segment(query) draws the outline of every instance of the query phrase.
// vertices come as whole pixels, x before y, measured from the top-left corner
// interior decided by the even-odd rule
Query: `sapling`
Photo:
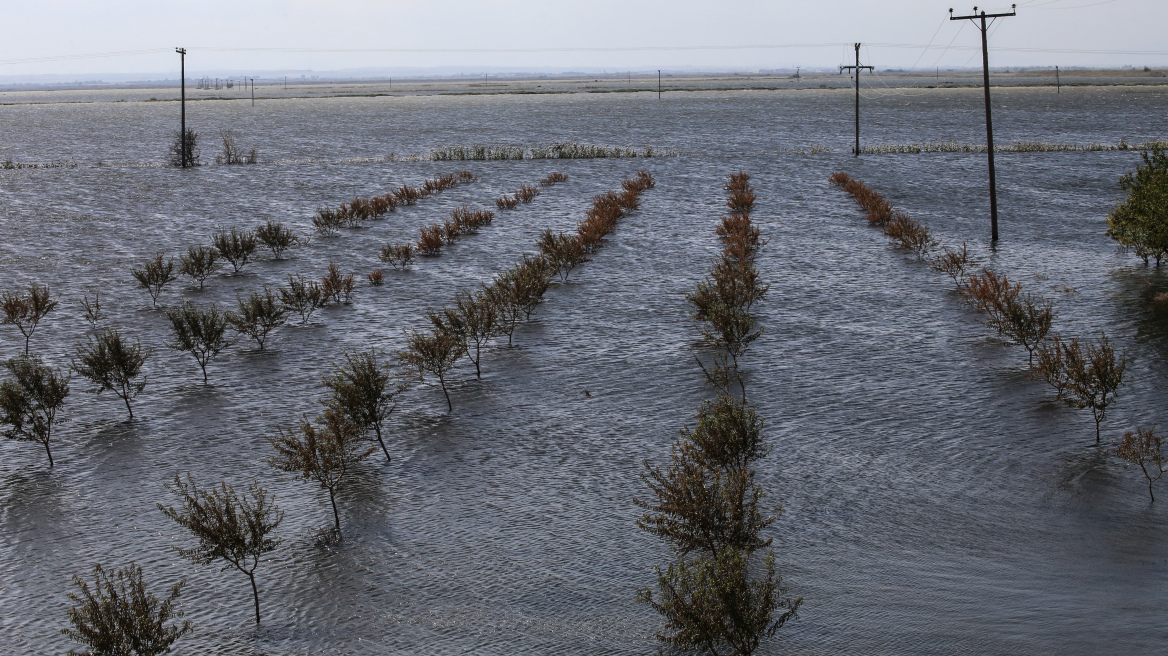
[[[286,226],[279,222],[268,219],[265,223],[259,226],[255,231],[256,238],[271,251],[274,259],[283,259],[284,252],[289,248],[300,243],[298,237]]]
[[[40,286],[31,284],[27,293],[6,291],[0,294],[0,307],[4,315],[0,321],[0,325],[15,325],[25,339],[25,354],[29,354],[29,342],[39,323],[48,313],[57,307],[59,301],[52,299],[48,286]]]
[[[479,294],[480,301],[491,305],[496,316],[495,326],[496,336],[506,335],[508,339],[508,345],[512,344],[513,333],[524,311],[514,302],[507,285],[501,285],[497,282],[489,286],[483,286]]]
[[[335,534],[340,537],[341,531],[336,499],[337,490],[350,470],[374,451],[375,447],[361,445],[361,430],[343,415],[328,411],[315,424],[303,417],[295,429],[280,429],[278,436],[267,438],[277,452],[276,456],[269,459],[269,464],[279,470],[297,474],[307,480],[313,480],[329,492],[335,523]]]
[[[384,282],[384,272],[380,269],[376,269],[366,275],[371,285],[376,286],[381,286]]]
[[[1163,437],[1155,434],[1154,427],[1149,429],[1137,428],[1137,432],[1126,431],[1122,441],[1114,450],[1114,454],[1125,462],[1125,469],[1130,465],[1136,465],[1140,467],[1147,481],[1150,498],[1154,502],[1153,484],[1168,470],[1168,458],[1162,453]]]
[[[548,229],[541,234],[539,245],[542,254],[552,262],[555,269],[560,276],[562,282],[566,282],[571,270],[580,264],[590,261],[582,240],[577,235],[566,235],[562,233],[555,233]]]
[[[263,294],[253,292],[246,300],[237,297],[237,312],[227,312],[226,320],[238,333],[249,336],[257,342],[261,351],[270,332],[284,324],[288,310],[269,286],[265,284]]]
[[[51,468],[53,463],[50,445],[58,413],[69,393],[69,377],[44,365],[38,358],[26,356],[6,361],[5,368],[13,375],[11,379],[0,382],[0,426],[6,426],[3,435],[12,440],[36,442],[44,447]]]
[[[200,165],[201,152],[198,147],[198,133],[192,128],[187,128],[184,134],[181,130],[175,132],[173,141],[170,146],[168,162],[171,166],[187,168]]]
[[[381,249],[379,256],[380,261],[390,264],[395,269],[406,269],[412,263],[415,249],[413,244],[394,244],[390,243]]]
[[[407,349],[398,352],[398,358],[404,364],[417,370],[419,381],[424,380],[424,373],[429,372],[437,376],[448,404],[448,411],[452,411],[452,405],[444,379],[465,350],[461,338],[445,330],[435,330],[429,334],[414,331],[407,335]]]
[[[155,307],[157,307],[157,299],[161,292],[163,287],[178,278],[174,273],[174,258],[169,258],[164,261],[162,253],[157,253],[153,260],[149,260],[140,268],[132,268],[131,273],[142,288],[147,290],[151,297]]]
[[[950,276],[959,290],[963,285],[966,271],[973,262],[968,253],[966,245],[963,241],[960,251],[943,246],[941,253],[930,260],[930,265],[932,269]]]
[[[293,276],[289,274],[288,279],[289,283],[288,287],[279,289],[280,299],[285,306],[299,313],[302,319],[302,323],[307,323],[313,312],[324,305],[326,300],[323,295],[319,284],[313,280],[309,280],[300,275]]]
[[[219,256],[231,263],[236,274],[248,263],[256,248],[258,241],[254,231],[240,231],[233,227],[229,231],[216,233],[212,238],[212,244],[218,252]]]
[[[341,213],[336,210],[322,207],[318,209],[316,215],[313,216],[312,221],[314,227],[322,236],[329,237],[334,236],[344,224],[345,218]]]
[[[203,289],[205,279],[211,275],[218,267],[219,253],[215,248],[200,245],[188,247],[187,254],[180,256],[179,274],[188,275],[199,283],[201,289]]]
[[[98,333],[95,337],[90,337],[87,344],[77,348],[77,359],[71,362],[71,368],[80,375],[98,386],[94,391],[99,394],[103,391],[110,390],[124,401],[131,419],[133,415],[130,401],[144,389],[147,381],[141,375],[142,366],[149,355],[149,351],[144,351],[136,338],[132,341],[123,337],[117,330],[107,328]]]
[[[132,562],[128,567],[107,573],[99,563],[93,570],[93,587],[79,576],[72,577],[78,591],[69,593],[68,598],[74,605],[67,611],[71,627],[60,632],[90,648],[84,652],[68,651],[69,656],[155,656],[169,652],[173,643],[193,629],[190,621],[172,622],[184,616],[177,604],[185,579],[170,587],[170,595],[161,600],[147,590],[140,567]]]
[[[95,292],[92,302],[89,298],[88,294],[84,294],[81,304],[85,313],[85,318],[92,328],[96,328],[98,323],[107,317],[102,310],[100,299],[100,292]]]
[[[1081,409],[1091,408],[1096,428],[1096,446],[1100,443],[1100,424],[1105,419],[1108,406],[1113,402],[1117,391],[1124,381],[1124,373],[1126,366],[1126,354],[1121,353],[1118,358],[1104,332],[1099,341],[1090,340],[1083,344],[1077,337],[1066,343],[1056,335],[1039,346],[1036,350],[1038,364],[1032,372],[1031,377],[1045,380],[1056,389],[1058,399],[1071,406]]]
[[[432,322],[438,327],[443,327],[449,332],[459,337],[465,354],[476,366],[476,376],[481,378],[481,349],[490,339],[499,333],[499,319],[497,307],[483,294],[471,294],[459,292],[455,298],[455,307],[444,309],[441,315],[433,315]]]
[[[403,383],[395,382],[390,365],[379,361],[375,349],[367,352],[350,353],[344,352],[345,362],[334,368],[332,374],[323,378],[322,383],[332,394],[322,401],[328,409],[345,417],[364,432],[373,429],[375,438],[389,461],[391,459],[383,439],[382,424],[392,413],[396,407],[395,397],[407,388]]]
[[[181,497],[180,509],[156,504],[165,515],[190,531],[200,541],[197,547],[186,549],[177,549],[180,555],[196,564],[207,565],[219,560],[227,561],[224,569],[233,567],[248,576],[252,588],[256,623],[260,623],[259,601],[255,573],[262,556],[275,549],[279,541],[270,535],[282,521],[284,515],[275,505],[272,498],[258,482],[252,482],[245,493],[238,493],[226,482],[210,489],[199,489],[189,472],[185,482],[177,474],[172,485],[166,485],[167,490]]]
[[[206,367],[209,362],[232,342],[226,338],[227,319],[214,303],[202,309],[186,300],[181,306],[167,309],[166,314],[172,325],[173,341],[166,345],[172,349],[191,353],[201,367],[205,385],[208,380]]]
[[[1033,365],[1035,349],[1044,341],[1050,330],[1054,316],[1053,304],[1047,300],[1027,293],[1014,296],[1009,301],[1001,324],[993,326],[1013,343],[1021,345],[1029,351],[1029,365]]]
[[[321,296],[326,301],[330,299],[337,303],[348,303],[355,286],[352,274],[342,274],[335,262],[330,261],[327,271],[320,284]]]

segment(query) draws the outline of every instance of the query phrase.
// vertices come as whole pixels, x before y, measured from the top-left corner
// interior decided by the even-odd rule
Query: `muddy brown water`
[[[769,240],[759,259],[771,296],[758,308],[765,331],[745,358],[748,385],[774,447],[758,476],[783,516],[771,529],[783,577],[805,606],[762,653],[1038,654],[1154,653],[1164,645],[1168,579],[1167,501],[1149,504],[1141,475],[1098,454],[1089,413],[1056,405],[1044,385],[1025,379],[1025,350],[1002,345],[957,298],[948,279],[890,246],[826,177],[842,168],[873,186],[952,246],[966,241],[979,260],[1053,300],[1062,335],[1107,334],[1128,352],[1130,378],[1103,427],[1105,442],[1136,426],[1168,423],[1165,377],[1168,331],[1149,301],[1168,281],[1105,238],[1103,220],[1119,194],[1117,179],[1139,161],[1134,152],[1009,153],[998,156],[1002,241],[989,249],[984,156],[961,154],[850,156],[851,102],[845,91],[668,94],[370,98],[194,103],[187,109],[209,161],[218,129],[229,128],[266,163],[182,171],[158,167],[177,114],[172,103],[78,103],[0,106],[0,161],[74,161],[77,168],[0,171],[0,289],[47,283],[62,303],[35,332],[32,350],[61,367],[89,332],[78,303],[83,293],[100,290],[108,321],[153,349],[132,423],[118,399],[74,379],[51,470],[35,444],[0,442],[0,653],[60,653],[75,645],[62,635],[71,575],[137,561],[156,590],[186,577],[182,606],[195,625],[178,654],[650,653],[661,620],[634,596],[668,555],[661,544],[635,528],[642,460],[666,460],[670,442],[709,392],[690,353],[700,346],[683,298],[715,255],[724,175],[740,169],[751,173],[759,199],[754,217]],[[339,494],[345,541],[322,545],[313,536],[332,521],[325,491],[268,468],[265,435],[319,410],[320,378],[346,349],[396,349],[432,309],[532,252],[541,229],[572,229],[591,199],[643,167],[659,180],[594,258],[551,289],[531,321],[484,353],[482,380],[464,360],[452,382],[453,414],[435,387],[412,388],[388,424],[392,463],[370,458]],[[159,250],[175,257],[219,227],[249,227],[273,217],[308,235],[312,210],[465,167],[480,178],[355,229],[209,279],[204,292],[182,281],[165,290],[159,302],[221,303],[298,273],[319,277],[332,259],[363,281],[384,242],[408,240],[461,204],[490,208],[493,197],[559,170],[571,179],[406,272],[387,271],[384,287],[359,286],[352,302],[278,330],[263,353],[242,340],[211,362],[206,386],[193,359],[166,348],[168,326],[128,270]],[[157,510],[167,479],[188,470],[202,482],[261,480],[286,512],[280,548],[258,568],[264,624],[254,627],[246,576],[183,562],[171,548],[191,540]],[[1168,91],[1117,89],[1007,89],[995,94],[998,141],[1140,141],[1168,136]],[[884,90],[864,98],[865,142],[982,141],[980,91]],[[470,143],[543,144],[557,140],[680,149],[680,158],[497,162],[343,162]],[[0,328],[0,358],[16,356],[24,341],[11,326]],[[827,144],[830,154],[797,155],[789,149]]]

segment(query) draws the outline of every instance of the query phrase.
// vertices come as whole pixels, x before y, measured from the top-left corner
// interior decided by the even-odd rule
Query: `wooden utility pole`
[[[853,150],[854,156],[860,155],[860,142],[859,138],[860,132],[859,103],[860,98],[859,91],[859,83],[860,71],[863,69],[874,70],[873,66],[860,66],[860,53],[861,43],[855,43],[856,62],[854,66],[840,66],[840,75],[844,69],[854,69],[855,73],[855,145]]]
[[[1059,68],[1056,64],[1056,94],[1061,94],[1061,82],[1059,72]]]
[[[659,101],[661,98],[662,89],[661,76],[661,71],[659,68],[658,72],[659,76]]]
[[[252,103],[253,108],[255,104],[255,97],[254,78],[251,78],[251,87]]]
[[[176,52],[180,55],[180,84],[181,88],[180,113],[180,162],[182,167],[187,167],[191,165],[190,146],[187,136],[185,117],[185,60],[186,48],[176,48]]]
[[[966,16],[954,16],[950,8],[950,20],[971,20],[980,27],[982,43],[983,65],[983,79],[986,121],[990,196],[991,210],[991,225],[992,241],[996,242],[999,236],[994,152],[988,58],[987,19],[991,19],[1016,16],[1016,5],[1012,5],[1012,11],[1008,13],[988,14],[983,10],[979,13],[977,7],[973,7],[973,14]]]

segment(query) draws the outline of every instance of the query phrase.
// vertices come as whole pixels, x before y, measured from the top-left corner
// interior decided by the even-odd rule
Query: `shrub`
[[[336,536],[341,537],[339,514],[336,503],[336,493],[349,471],[373,452],[374,447],[365,447],[360,444],[361,430],[341,414],[327,412],[315,424],[302,417],[296,429],[281,429],[276,437],[267,438],[277,452],[276,456],[269,459],[269,464],[279,470],[297,474],[305,480],[313,480],[329,492],[335,522],[334,529]]]
[[[582,241],[578,236],[553,233],[549,228],[541,234],[539,245],[541,253],[544,257],[551,261],[556,272],[560,275],[561,281],[566,282],[571,270],[583,263],[590,261]]]
[[[966,245],[963,241],[960,252],[944,246],[941,253],[930,260],[930,267],[936,271],[944,273],[952,278],[959,291],[963,284],[966,271],[973,262],[968,254]]]
[[[413,262],[414,248],[413,244],[397,244],[389,243],[379,252],[379,257],[380,261],[390,264],[395,269],[405,269]]]
[[[496,280],[496,285],[505,290],[509,297],[509,301],[522,311],[526,319],[530,319],[531,314],[542,301],[543,296],[549,287],[555,272],[551,263],[544,257],[524,256],[523,261],[514,268]]]
[[[538,182],[544,186],[550,186],[558,183],[565,182],[569,179],[568,175],[557,172],[553,172]]]
[[[218,252],[219,256],[231,263],[236,274],[247,264],[256,248],[258,242],[255,231],[240,231],[233,227],[229,231],[216,233],[212,238],[212,244]]]
[[[5,315],[0,320],[0,325],[15,325],[25,339],[25,354],[29,354],[29,342],[41,320],[51,311],[57,307],[59,301],[52,299],[48,286],[39,286],[35,284],[31,284],[27,293],[6,291],[0,294],[0,307]]]
[[[434,225],[422,228],[419,240],[417,246],[417,250],[421,255],[434,256],[440,254],[442,246],[445,244],[445,232],[442,226]]]
[[[383,439],[382,426],[396,408],[395,398],[407,387],[403,384],[394,383],[390,365],[379,361],[375,349],[367,352],[344,353],[345,363],[335,367],[332,374],[323,378],[322,384],[332,392],[323,402],[330,411],[341,415],[365,433],[373,429],[375,438],[386,456],[388,463],[391,459]]]
[[[474,173],[468,170],[463,170],[457,173],[458,181],[461,183],[465,183],[474,182],[477,178]]]
[[[255,230],[255,235],[258,240],[271,251],[274,259],[283,259],[284,251],[300,242],[294,233],[282,223],[269,219]]]
[[[57,415],[69,393],[69,377],[44,365],[38,358],[25,356],[6,361],[5,366],[13,377],[0,383],[0,425],[8,426],[3,435],[9,439],[39,443],[44,447],[51,467],[53,462],[50,446],[53,428],[57,421]]]
[[[540,190],[538,187],[526,184],[523,184],[515,194],[523,203],[529,203],[540,194]]]
[[[241,495],[225,482],[210,490],[198,489],[192,476],[188,473],[186,482],[176,475],[173,486],[167,485],[167,489],[181,497],[181,509],[156,504],[165,515],[190,531],[200,541],[197,547],[179,550],[179,555],[196,564],[207,565],[222,559],[248,577],[252,586],[256,624],[260,623],[258,591],[255,578],[255,571],[262,556],[276,548],[278,541],[269,536],[283,520],[283,513],[277,509],[268,493],[255,481]]]
[[[514,209],[520,202],[519,196],[509,196],[505,194],[495,199],[495,203],[498,209],[505,210]]]
[[[465,354],[476,366],[476,376],[481,378],[481,348],[492,338],[498,334],[499,315],[496,306],[483,294],[458,293],[455,297],[455,304],[453,308],[445,309],[441,315],[431,315],[431,320],[437,332],[445,332],[457,336]]]
[[[369,207],[373,216],[380,217],[387,213],[395,211],[398,203],[395,197],[391,194],[388,194],[371,198],[369,202]]]
[[[312,280],[306,280],[300,275],[293,276],[289,274],[288,279],[289,283],[287,287],[279,289],[280,299],[284,306],[298,312],[302,319],[302,323],[307,323],[313,312],[324,305],[327,301],[322,292],[320,285]]]
[[[199,166],[201,154],[198,145],[198,133],[192,128],[187,128],[185,134],[185,149],[184,145],[184,133],[180,131],[175,131],[173,142],[170,144],[168,162],[172,167],[190,167]]]
[[[352,292],[355,288],[355,282],[352,274],[342,274],[335,262],[330,261],[327,271],[320,284],[320,295],[326,302],[331,299],[335,303],[348,303]]]
[[[189,276],[198,281],[202,290],[205,279],[211,275],[218,266],[219,253],[215,248],[199,245],[201,246],[190,246],[186,255],[180,256],[180,262],[179,273]]]
[[[269,286],[265,285],[262,295],[255,292],[251,293],[247,300],[237,297],[237,312],[228,312],[225,319],[239,334],[249,336],[257,342],[261,351],[270,332],[285,323],[288,310]]]
[[[148,261],[140,268],[132,268],[131,272],[141,288],[146,289],[151,296],[154,306],[157,307],[157,299],[161,292],[163,287],[176,279],[174,272],[174,264],[173,257],[164,261],[162,253],[157,253],[154,259]]]
[[[505,278],[505,274],[492,285],[483,287],[480,293],[481,300],[491,304],[496,315],[496,336],[507,335],[509,346],[512,342],[512,336],[523,312],[512,297],[507,286],[498,284],[499,280]]]
[[[1031,373],[1032,378],[1044,380],[1056,389],[1056,398],[1073,407],[1081,409],[1090,408],[1095,422],[1096,432],[1096,444],[1100,444],[1100,424],[1105,419],[1107,407],[1113,402],[1117,391],[1124,381],[1124,371],[1126,367],[1126,354],[1122,353],[1117,357],[1105,334],[1101,334],[1099,342],[1089,341],[1084,345],[1077,337],[1066,343],[1057,335],[1039,345],[1036,350],[1037,362]]]
[[[257,151],[254,147],[246,154],[236,145],[234,132],[230,130],[220,130],[222,148],[220,154],[216,156],[215,160],[216,164],[225,165],[231,165],[254,164],[258,163],[258,155]]]
[[[376,269],[367,275],[368,279],[373,286],[379,286],[383,284],[384,280],[384,275],[381,269]]]
[[[91,302],[87,294],[84,295],[81,304],[85,312],[85,318],[92,328],[96,328],[98,322],[106,318],[106,316],[103,312],[100,300],[100,292],[95,292],[94,298]]]
[[[83,653],[67,652],[72,656],[154,656],[169,652],[172,644],[192,629],[191,623],[185,620],[173,625],[170,620],[184,617],[177,603],[184,580],[172,586],[166,599],[160,600],[147,590],[140,567],[132,562],[128,567],[108,573],[98,563],[93,570],[93,587],[76,575],[72,579],[78,591],[69,593],[68,598],[74,604],[67,613],[71,627],[61,632],[92,650]]]
[[[1123,247],[1133,251],[1146,263],[1153,257],[1157,267],[1168,250],[1168,155],[1162,146],[1154,146],[1150,152],[1145,150],[1141,153],[1143,164],[1137,167],[1136,171],[1127,173],[1121,178],[1120,183],[1125,195],[1124,200],[1109,214],[1107,235],[1116,241]]]
[[[892,218],[884,225],[884,234],[897,242],[899,246],[913,252],[918,259],[925,259],[928,253],[937,247],[937,241],[932,237],[928,228],[898,212],[892,212]]]
[[[403,185],[393,192],[395,198],[399,205],[412,205],[425,194],[423,190]]]
[[[141,375],[141,369],[145,361],[149,356],[149,352],[142,349],[137,339],[131,342],[114,329],[103,329],[95,338],[91,337],[86,345],[77,348],[77,359],[71,362],[71,368],[83,377],[97,385],[96,394],[109,389],[124,401],[132,420],[133,416],[130,400],[137,396],[145,387],[146,381]]]
[[[1155,434],[1154,428],[1148,429],[1137,428],[1137,432],[1126,431],[1122,441],[1116,448],[1113,453],[1125,462],[1125,469],[1130,465],[1135,465],[1140,467],[1146,479],[1150,498],[1154,502],[1153,484],[1168,470],[1168,459],[1162,453],[1163,437]]]
[[[345,219],[339,211],[323,207],[318,209],[316,215],[313,216],[312,221],[314,228],[323,236],[334,236],[344,224]]]
[[[405,365],[418,371],[419,382],[424,381],[425,372],[430,372],[438,378],[448,404],[448,411],[452,412],[452,405],[445,382],[446,377],[465,349],[458,336],[445,331],[435,331],[429,334],[413,331],[407,335],[407,348],[398,352],[398,358]]]
[[[201,367],[205,385],[208,380],[206,368],[209,362],[231,343],[225,336],[228,323],[227,317],[221,313],[216,305],[212,304],[204,308],[200,308],[186,300],[181,306],[167,309],[166,314],[172,325],[173,341],[166,345],[172,349],[191,353]]]
[[[1000,334],[1008,338],[1011,343],[1020,345],[1028,350],[1030,366],[1033,362],[1035,349],[1044,341],[1050,330],[1054,316],[1053,306],[1051,302],[1027,293],[1023,295],[1016,295],[1008,302],[1002,324],[996,327]]]

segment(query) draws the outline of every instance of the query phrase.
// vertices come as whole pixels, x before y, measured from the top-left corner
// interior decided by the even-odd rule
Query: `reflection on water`
[[[32,338],[33,349],[61,367],[87,335],[79,298],[98,289],[115,325],[153,349],[132,423],[119,399],[75,379],[52,472],[34,444],[0,444],[0,632],[7,653],[63,651],[66,598],[72,574],[135,560],[158,587],[186,576],[183,605],[198,629],[181,644],[190,653],[647,653],[659,618],[633,598],[665,556],[659,543],[635,529],[641,460],[667,458],[669,443],[709,391],[690,355],[697,339],[683,298],[714,255],[726,173],[748,170],[759,197],[755,218],[770,240],[759,261],[772,293],[760,311],[767,329],[746,358],[750,387],[775,448],[758,474],[785,514],[772,528],[784,578],[807,603],[766,653],[1150,653],[1167,639],[1160,610],[1168,599],[1168,531],[1140,476],[1099,455],[1089,414],[1053,404],[1046,389],[1024,377],[1024,350],[1002,346],[952,292],[952,282],[889,246],[826,176],[845,168],[953,245],[966,241],[978,259],[1054,300],[1062,335],[1107,334],[1128,350],[1130,379],[1104,425],[1107,441],[1133,426],[1166,422],[1164,314],[1152,302],[1168,286],[1160,272],[1116,251],[1101,227],[1135,152],[1007,153],[998,157],[1003,241],[989,250],[984,158],[960,153],[863,157],[781,153],[793,147],[823,143],[843,152],[850,140],[850,102],[842,91],[680,93],[663,99],[617,95],[372,98],[195,103],[187,117],[206,138],[230,127],[266,160],[373,158],[452,144],[574,141],[680,149],[688,155],[669,159],[466,163],[481,178],[356,229],[210,279],[204,292],[183,281],[164,291],[160,302],[226,302],[297,273],[320,277],[331,259],[363,281],[384,242],[410,239],[463,203],[491,209],[493,198],[558,169],[571,179],[406,272],[386,270],[386,285],[359,287],[352,302],[278,330],[262,354],[242,340],[211,363],[206,387],[192,358],[168,349],[166,319],[133,284],[128,270],[160,249],[174,257],[221,226],[254,226],[271,216],[308,234],[312,210],[464,167],[410,162],[271,164],[191,170],[96,167],[97,162],[160,162],[175,119],[171,103],[0,106],[0,159],[79,162],[77,169],[0,171],[0,289],[47,282],[63,301]],[[659,179],[597,257],[551,291],[531,322],[484,354],[481,381],[465,362],[452,382],[453,414],[435,387],[412,389],[390,422],[390,464],[371,457],[340,494],[344,543],[319,543],[314,532],[332,522],[326,492],[268,467],[265,435],[319,409],[319,378],[346,348],[396,349],[434,307],[534,250],[539,231],[572,229],[592,197],[643,166]],[[264,482],[286,513],[282,546],[258,570],[265,620],[252,626],[246,578],[181,561],[170,547],[190,540],[155,508],[166,481],[189,470],[201,481]],[[1139,141],[1168,135],[1159,91],[1008,89],[996,94],[999,140]],[[980,97],[975,90],[911,90],[864,99],[865,135],[874,142],[979,141]],[[0,358],[16,355],[24,340],[2,328]]]

